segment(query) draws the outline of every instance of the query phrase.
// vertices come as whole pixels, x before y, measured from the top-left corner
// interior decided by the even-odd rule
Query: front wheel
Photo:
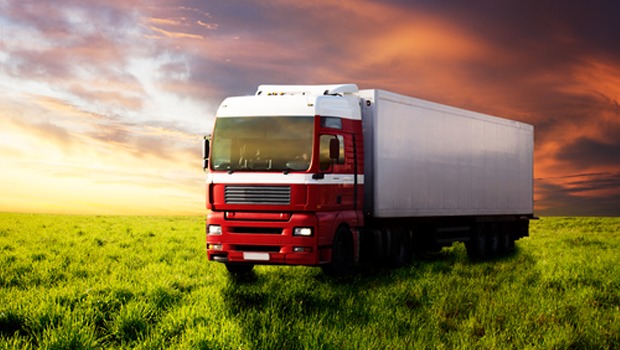
[[[332,250],[331,262],[325,265],[322,265],[323,272],[328,275],[333,276],[342,276],[347,274],[350,272],[353,253],[353,246],[350,232],[344,228],[340,228],[336,233],[334,239]]]

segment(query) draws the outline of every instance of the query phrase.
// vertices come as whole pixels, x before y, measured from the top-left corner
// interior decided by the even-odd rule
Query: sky
[[[532,124],[535,128],[535,215],[620,215],[620,13],[620,2],[615,0],[507,1],[390,0],[310,1],[288,0],[174,0],[164,1],[0,0],[0,211],[88,214],[183,215],[206,214],[201,149],[202,136],[210,133],[217,107],[225,96],[253,94],[259,84],[302,84],[355,83],[361,88],[377,88]]]

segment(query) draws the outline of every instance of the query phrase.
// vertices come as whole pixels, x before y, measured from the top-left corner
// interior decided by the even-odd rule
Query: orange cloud
[[[119,123],[109,124],[110,120],[105,118],[95,118],[56,98],[37,98],[35,105],[17,105],[0,100],[0,141],[2,173],[0,211],[18,211],[97,214],[199,214],[203,212],[203,174],[200,168],[200,137],[156,127],[138,127]],[[114,130],[123,131],[124,138],[101,138],[97,133],[108,133]],[[42,113],[47,117],[43,120],[34,120],[29,116]],[[85,113],[90,122],[83,125]]]
[[[165,37],[179,39],[203,39],[205,38],[201,35],[196,34],[181,32],[177,32],[165,30],[164,29],[153,26],[148,26],[149,29],[157,33],[164,35]]]

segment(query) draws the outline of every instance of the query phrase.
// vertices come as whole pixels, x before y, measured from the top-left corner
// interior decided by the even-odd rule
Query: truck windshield
[[[314,117],[233,117],[217,118],[213,133],[213,143],[210,161],[214,170],[245,171],[305,171],[309,169],[312,149],[312,141],[314,121]]]

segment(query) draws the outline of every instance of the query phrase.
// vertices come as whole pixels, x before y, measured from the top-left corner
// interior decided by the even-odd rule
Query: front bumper
[[[260,213],[238,212],[210,212],[207,218],[207,225],[221,225],[221,234],[207,234],[207,254],[209,260],[230,263],[273,264],[302,265],[318,265],[329,258],[329,251],[319,249],[318,240],[318,222],[315,215],[306,213]],[[293,232],[295,227],[312,227],[313,235],[308,237],[294,236]]]

